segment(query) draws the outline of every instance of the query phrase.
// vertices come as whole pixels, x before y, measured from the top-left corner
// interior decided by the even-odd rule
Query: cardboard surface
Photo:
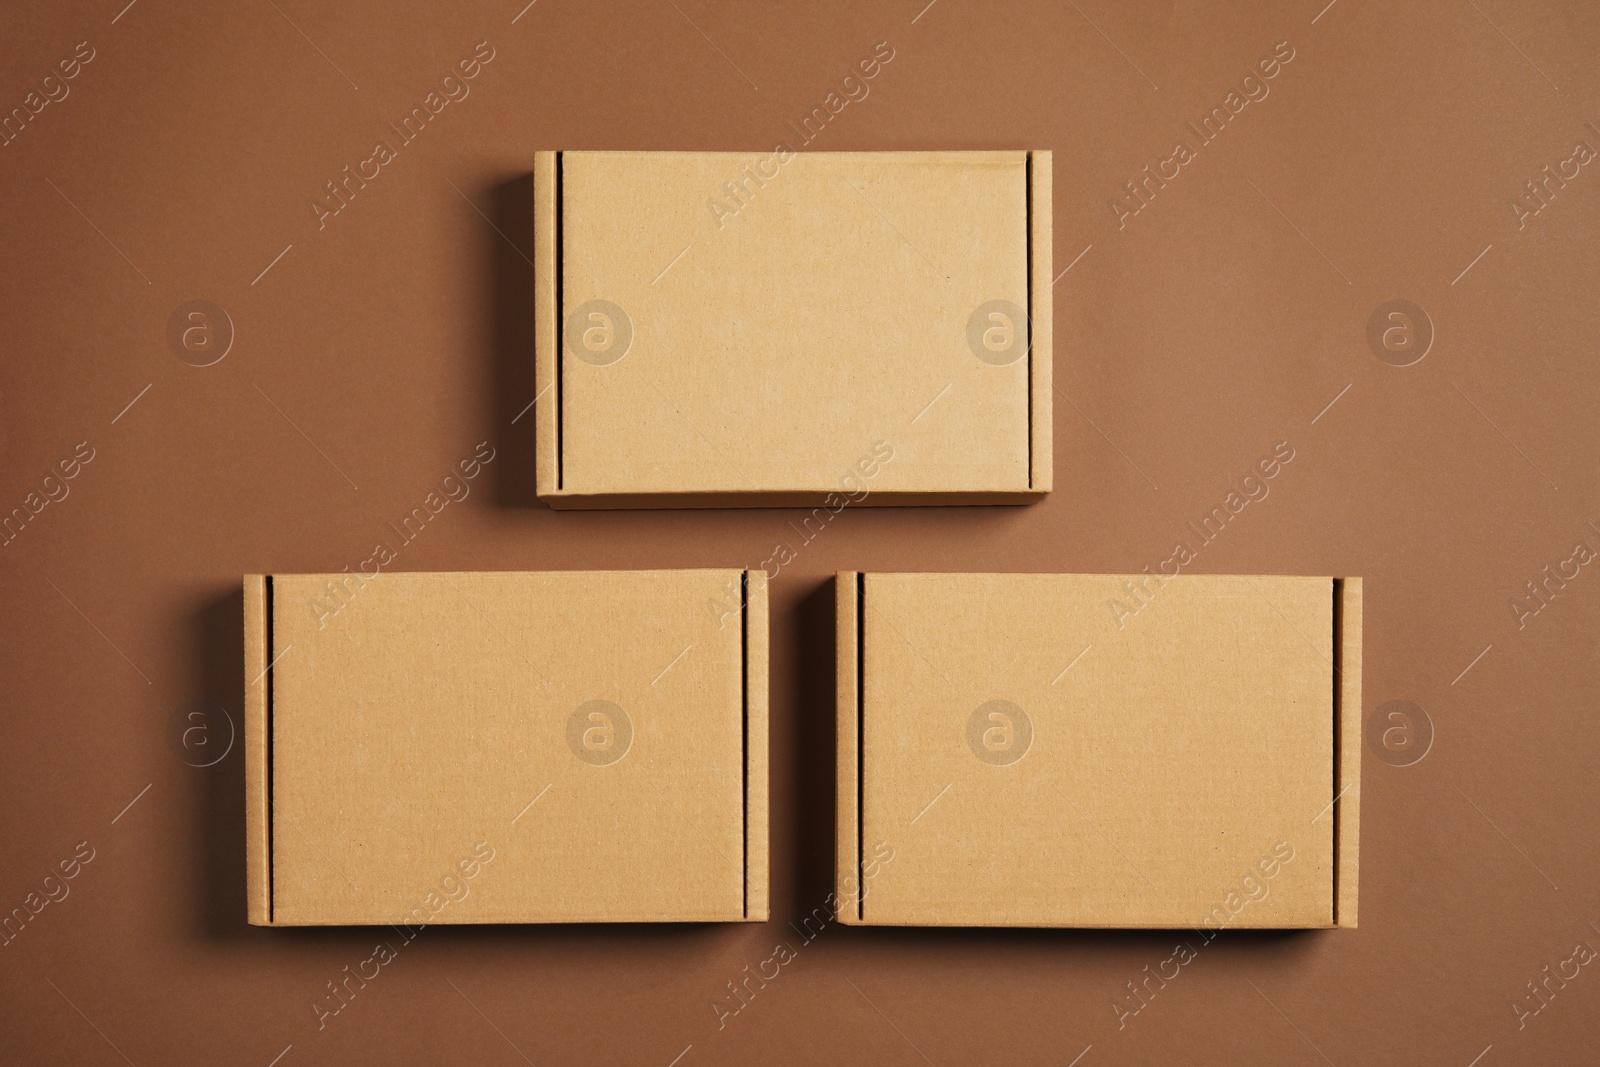
[[[765,578],[736,571],[621,572],[256,576],[246,579],[249,660],[273,664],[251,676],[247,722],[252,922],[284,925],[761,920],[766,917]],[[721,617],[705,607],[724,598],[732,608]]]
[[[1050,488],[1050,313],[1032,301],[1035,286],[1049,279],[1051,170],[1048,152],[802,153],[568,152],[539,154],[535,192],[541,224],[539,366],[540,496],[555,506],[697,506],[739,504],[948,503],[1028,499]]]
[[[1338,765],[1345,713],[1359,721],[1359,654],[1349,655],[1349,628],[1360,612],[1333,579],[1285,577],[895,574],[840,574],[840,768],[858,782],[840,788],[838,838],[841,842],[838,896],[859,902],[845,922],[899,925],[991,925],[1190,928],[1299,928],[1355,925],[1354,809],[1332,804],[1344,785],[1359,782],[1359,762]],[[894,855],[860,895],[843,881],[884,850]],[[1350,904],[1335,917],[1336,880]]]

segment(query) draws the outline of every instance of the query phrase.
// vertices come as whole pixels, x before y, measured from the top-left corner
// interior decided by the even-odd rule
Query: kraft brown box
[[[836,884],[843,922],[864,925],[1032,926],[1186,928],[1309,928],[1356,926],[1360,759],[1361,579],[1216,576],[842,573],[838,577],[838,816]]]
[[[1051,489],[1051,154],[1045,151],[802,153],[782,149],[769,153],[544,152],[536,155],[537,492],[551,507],[562,508],[1014,503],[1033,501]]]
[[[280,925],[765,920],[768,916],[767,684],[767,595],[763,573],[732,570],[249,576],[245,577],[248,914],[253,925]]]

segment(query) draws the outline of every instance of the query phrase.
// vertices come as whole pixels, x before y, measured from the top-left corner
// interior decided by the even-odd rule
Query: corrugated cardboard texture
[[[1335,645],[1334,580],[1298,577],[880,574],[838,577],[840,774],[859,777],[860,804],[842,783],[838,799],[839,898],[848,899],[847,875],[865,859],[873,870],[858,910],[844,918],[868,924],[1222,928],[1334,926],[1336,816],[1342,829],[1340,891],[1354,920],[1356,807],[1334,808],[1335,750],[1357,744],[1359,714],[1336,721],[1334,656],[1343,662],[1343,701],[1359,698],[1359,586],[1342,582],[1343,643]],[[1342,767],[1355,783],[1359,762]]]
[[[782,161],[754,153],[541,152],[535,166],[539,243],[539,495],[556,506],[824,503],[829,497],[879,503],[1025,500],[1050,488],[1050,336],[1049,291],[1051,213],[1049,153],[1010,152],[802,153]]]
[[[766,601],[763,575],[708,571],[436,574],[252,576],[246,579],[247,665],[262,664],[247,693],[252,923],[302,924],[744,920],[766,918]],[[270,887],[261,883],[256,842],[270,843]],[[256,779],[264,764],[271,781],[265,803]]]

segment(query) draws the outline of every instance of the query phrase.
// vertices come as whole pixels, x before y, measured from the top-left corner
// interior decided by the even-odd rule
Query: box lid
[[[838,492],[878,444],[894,453],[867,484],[874,495],[1042,490],[1049,487],[1047,455],[1035,456],[1036,407],[1048,423],[1048,388],[1037,389],[1028,318],[1035,291],[1034,202],[1048,221],[1048,152],[796,153],[568,152],[545,154],[538,176],[548,190],[557,257],[543,259],[557,329],[539,338],[558,353],[541,361],[541,415],[549,461],[541,466],[541,496]],[[1034,312],[1034,342],[1048,361],[1048,315]],[[1044,192],[1033,197],[1035,164],[1043,170]]]
[[[766,917],[765,770],[765,600],[763,576],[734,571],[284,575],[247,579],[248,650],[254,662],[248,693],[247,756],[253,777],[251,921],[291,924],[681,920],[734,920]]]
[[[1332,578],[1132,575],[869,574],[840,576],[841,630],[853,659],[841,684],[841,766],[859,782],[859,793],[841,797],[841,873],[887,848],[893,862],[875,863],[853,921],[890,924],[1157,927],[1310,927],[1335,925],[1338,859],[1350,857],[1348,909],[1338,924],[1354,924],[1354,827],[1337,828],[1355,809],[1331,802],[1360,766],[1337,755],[1348,749],[1335,677],[1349,596]],[[1359,654],[1354,695],[1359,722]]]

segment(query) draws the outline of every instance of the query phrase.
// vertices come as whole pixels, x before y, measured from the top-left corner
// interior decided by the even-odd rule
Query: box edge
[[[267,615],[269,575],[251,574],[243,577],[244,625],[244,744],[247,920],[252,925],[272,925],[270,830],[270,794],[268,746],[269,695],[265,680],[268,662],[269,629]]]
[[[1362,739],[1362,694],[1363,590],[1361,577],[1339,579],[1340,611],[1335,651],[1339,662],[1339,760],[1338,799],[1335,803],[1335,868],[1336,872],[1334,926],[1341,928],[1356,928],[1358,923],[1360,782]]]
[[[834,883],[838,920],[846,925],[866,925],[864,914],[864,888],[859,884],[860,856],[859,703],[859,627],[861,571],[842,571],[835,574],[836,690],[836,835]],[[854,883],[857,888],[847,893],[847,883]]]
[[[1053,175],[1051,150],[1029,151],[1030,265],[1031,340],[1030,357],[1030,457],[1029,486],[1034,492],[1049,493],[1053,484],[1053,278]]]
[[[766,573],[758,569],[743,571],[742,578],[746,587],[744,619],[745,633],[745,691],[746,741],[745,764],[746,786],[745,899],[744,920],[750,922],[767,921],[770,915],[769,740],[769,611]]]
[[[556,347],[558,303],[555,280],[558,234],[556,174],[559,152],[541,151],[534,154],[534,254],[535,258],[534,305],[535,333],[535,495],[541,499],[559,491],[559,389],[555,388],[559,357]],[[546,402],[539,402],[547,393],[551,394]]]
[[[755,508],[832,507],[837,504],[838,490],[834,489],[755,491],[744,490],[622,493],[585,493],[568,490],[540,491],[540,499],[554,510],[619,510]],[[1016,506],[1036,504],[1047,495],[1048,490],[1022,490],[943,491],[887,490],[874,492],[850,505],[855,507]]]

